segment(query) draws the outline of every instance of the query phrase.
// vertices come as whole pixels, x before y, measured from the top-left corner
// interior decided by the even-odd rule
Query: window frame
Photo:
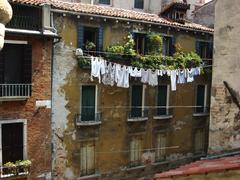
[[[135,45],[135,49],[138,54],[144,55],[146,54],[147,40],[147,33],[143,32],[132,32],[134,33],[134,37],[133,37]],[[141,51],[144,53],[140,53],[138,50],[139,39],[140,37],[138,36],[143,36],[142,39],[143,37],[143,41],[142,43],[144,44],[141,44],[142,48],[141,46]]]
[[[207,54],[207,50],[205,53],[205,57],[201,57],[202,53],[201,55],[201,50],[200,46],[202,46],[200,44],[203,43],[208,43],[209,47],[211,44],[212,43],[214,42],[210,40],[198,39],[196,39],[196,42],[199,43],[199,46],[198,44],[199,47],[195,47],[195,49],[199,56],[204,60],[212,60],[213,58],[213,46],[212,48],[212,52],[210,52],[211,54],[210,53],[211,58],[206,57],[209,56]],[[208,48],[210,47],[206,48],[206,49],[210,49]]]
[[[129,167],[132,168],[141,166],[142,164],[141,160],[143,152],[143,139],[142,135],[134,135],[130,137],[129,146]],[[139,141],[140,145],[140,149],[134,150],[136,149],[131,149],[131,143],[136,140]],[[135,159],[135,157],[137,153],[139,153],[139,157]],[[134,157],[132,157],[132,152],[134,153]],[[133,160],[133,161],[130,160],[134,159]]]
[[[142,7],[139,7],[135,6],[140,4],[140,2],[135,2],[138,0],[134,0],[133,4],[134,3],[133,5],[134,9],[143,10],[144,10],[144,4],[145,6],[144,0],[142,0]]]
[[[81,115],[82,113],[82,105],[83,107],[82,102],[82,96],[83,90],[82,90],[84,86],[95,86],[95,113],[94,117],[98,112],[98,85],[94,84],[81,84],[80,87],[80,99],[79,97],[80,101],[80,110],[79,111]],[[92,122],[90,121],[85,121],[88,122]],[[96,120],[95,118],[94,121]],[[82,122],[82,119],[81,120]]]
[[[27,158],[27,120],[25,119],[15,119],[11,120],[0,120],[0,166],[4,165],[2,163],[2,158],[3,160],[2,151],[2,125],[5,124],[23,123],[23,159],[26,160]]]
[[[107,3],[99,2],[102,0],[99,0],[98,3],[99,5],[103,5],[110,6],[112,4],[112,0],[109,0],[109,4]]]
[[[195,106],[199,106],[197,104],[198,98],[197,100],[198,96],[198,86],[204,86],[204,101],[203,112],[197,112],[197,107],[195,107],[194,114],[194,115],[203,114],[207,114],[208,112],[206,110],[207,106],[207,102],[208,92],[207,93],[208,89],[208,85],[206,84],[196,84],[195,99]]]
[[[162,162],[166,160],[166,155],[167,151],[166,153],[167,139],[167,132],[163,130],[162,131],[158,131],[154,134],[156,134],[155,139],[155,162],[156,163]],[[160,135],[164,135],[165,137],[165,149],[159,149],[158,148],[158,136]],[[159,150],[160,152],[158,153],[161,153],[162,150],[164,150],[164,153],[163,158],[160,159],[157,155]]]

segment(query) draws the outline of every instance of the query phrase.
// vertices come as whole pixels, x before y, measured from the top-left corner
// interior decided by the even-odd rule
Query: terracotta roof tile
[[[46,3],[51,5],[53,9],[57,9],[64,10],[72,12],[76,12],[90,14],[106,16],[114,17],[119,18],[123,18],[140,21],[145,21],[159,24],[160,25],[172,26],[182,28],[186,28],[190,30],[194,30],[205,31],[211,33],[214,31],[213,29],[197,24],[191,22],[187,22],[184,24],[179,23],[168,20],[162,17],[160,17],[156,14],[147,13],[130,10],[105,6],[94,5],[82,3],[77,3],[65,2],[57,0],[10,0],[10,2],[18,3],[23,4],[34,5],[39,6]]]
[[[190,175],[203,174],[215,172],[221,172],[227,170],[229,170],[240,169],[240,155],[237,156],[227,157],[217,159],[213,159],[203,160],[197,161],[180,167],[174,170],[172,170],[158,174],[157,173],[154,177],[154,179],[158,179],[171,177],[176,176],[181,176]]]

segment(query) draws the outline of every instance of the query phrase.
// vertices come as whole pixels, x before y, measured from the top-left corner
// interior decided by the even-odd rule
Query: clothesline
[[[120,109],[120,108],[122,109],[137,108],[144,108],[142,109],[147,108],[151,109],[164,108],[168,109],[175,108],[208,108],[210,107],[202,106],[121,106],[115,105],[117,106],[100,106],[99,109],[111,109],[115,108]],[[92,108],[94,107],[95,109],[95,106],[82,106],[80,107],[87,108]]]

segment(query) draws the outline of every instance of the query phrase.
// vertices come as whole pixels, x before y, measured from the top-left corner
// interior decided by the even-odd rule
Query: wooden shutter
[[[82,105],[81,113],[82,121],[94,121],[95,119],[95,95],[96,87],[94,86],[82,86],[82,98],[81,96],[82,101],[81,105]]]
[[[30,84],[32,81],[32,46],[30,45],[24,45],[24,54],[23,69],[23,82],[26,83]]]
[[[3,83],[4,83],[4,60],[5,62],[4,57],[4,50],[3,50],[1,51],[0,52],[0,84]]]
[[[80,165],[81,175],[90,175],[95,173],[95,144],[92,142],[84,142],[80,150]]]
[[[161,133],[157,135],[157,143],[156,158],[158,160],[163,160],[165,157],[166,151],[165,146],[166,148],[166,135],[162,133]]]
[[[167,104],[167,85],[160,85],[159,87],[158,85],[158,89],[157,104],[159,106],[166,106]],[[167,113],[167,109],[164,107],[160,107],[158,108],[157,109],[157,115],[166,115]]]
[[[132,108],[131,111],[131,116],[134,117],[141,117],[142,115],[142,98],[143,86],[141,85],[134,85],[132,87],[131,104]]]
[[[204,134],[204,129],[196,129],[195,133],[194,142],[194,148],[196,153],[201,152],[203,152],[204,148],[204,139],[205,141]]]
[[[201,107],[197,107],[196,110],[197,113],[201,113],[204,112],[204,108],[205,94],[205,85],[198,85],[197,88],[197,99],[196,106],[200,106]]]
[[[84,26],[83,26],[79,23],[78,22],[77,33],[77,41],[78,45],[77,43],[78,48],[82,48],[83,50],[84,42]]]
[[[82,146],[80,152],[80,165],[81,175],[86,175],[87,173],[87,146]]]
[[[102,26],[98,28],[97,44],[97,51],[102,51],[103,49],[103,43],[104,33],[104,29]]]

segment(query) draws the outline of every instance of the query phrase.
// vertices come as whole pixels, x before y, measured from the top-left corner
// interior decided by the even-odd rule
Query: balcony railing
[[[91,114],[76,114],[76,125],[79,126],[86,126],[97,125],[101,124],[102,114],[101,112],[97,112],[99,113]]]
[[[173,113],[174,109],[166,106],[167,107],[160,107],[153,109],[153,118],[156,119],[169,119],[173,117]]]
[[[16,176],[27,176],[29,175],[31,166],[19,166],[7,167],[1,166],[0,169],[0,179],[13,177]]]
[[[5,98],[27,98],[31,96],[32,85],[30,84],[0,84],[0,99]]]
[[[133,109],[129,111],[128,114],[128,120],[129,122],[136,121],[146,121],[148,118],[148,109],[136,108],[131,108]]]
[[[193,111],[193,113],[194,111],[193,116],[208,116],[210,111],[210,108],[209,107],[199,106],[198,107],[194,107]]]

